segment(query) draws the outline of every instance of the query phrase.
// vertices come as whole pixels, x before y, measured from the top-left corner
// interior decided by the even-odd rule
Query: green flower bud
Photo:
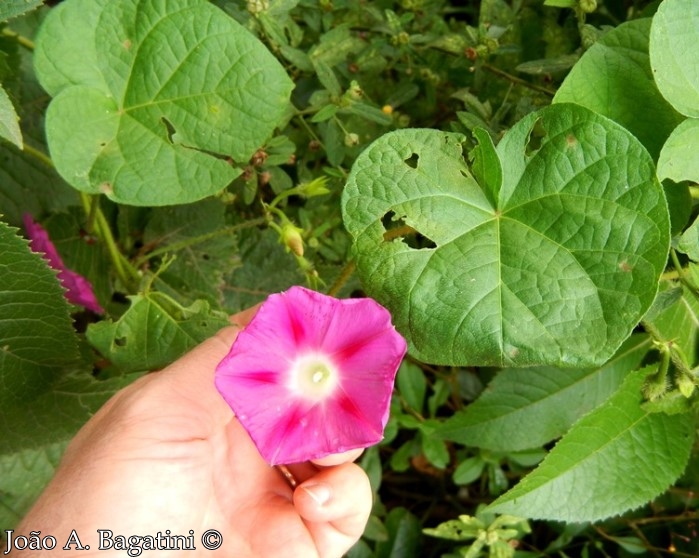
[[[287,248],[297,256],[301,257],[304,253],[304,243],[301,234],[304,230],[297,227],[288,221],[282,225],[281,232],[281,241]]]

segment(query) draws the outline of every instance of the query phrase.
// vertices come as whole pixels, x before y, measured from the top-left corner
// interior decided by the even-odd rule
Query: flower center
[[[319,401],[329,396],[335,389],[338,383],[338,372],[335,366],[323,355],[311,354],[299,358],[293,363],[290,373],[290,386],[293,391],[307,398],[315,401]]]

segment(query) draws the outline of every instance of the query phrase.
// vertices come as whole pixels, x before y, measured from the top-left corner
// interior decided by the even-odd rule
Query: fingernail
[[[305,485],[301,487],[316,503],[319,506],[326,504],[330,499],[332,495],[332,491],[329,485],[318,483],[316,484]]]

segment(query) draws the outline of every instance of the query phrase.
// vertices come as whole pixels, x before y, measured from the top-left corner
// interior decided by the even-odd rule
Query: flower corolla
[[[394,379],[407,348],[405,341],[392,325],[390,313],[374,300],[367,298],[341,300],[301,287],[293,287],[284,292],[272,295],[261,305],[253,319],[238,336],[227,355],[217,367],[215,379],[216,386],[267,462],[272,465],[301,462],[372,445],[380,441],[387,422]]]

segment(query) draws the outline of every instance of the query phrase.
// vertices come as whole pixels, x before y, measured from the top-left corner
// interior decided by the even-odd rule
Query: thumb
[[[304,520],[308,530],[314,540],[319,554],[320,558],[340,557],[357,541],[364,531],[372,506],[372,493],[367,475],[360,467],[353,463],[345,463],[340,465],[323,469],[297,487],[294,492],[293,501],[297,511]]]

